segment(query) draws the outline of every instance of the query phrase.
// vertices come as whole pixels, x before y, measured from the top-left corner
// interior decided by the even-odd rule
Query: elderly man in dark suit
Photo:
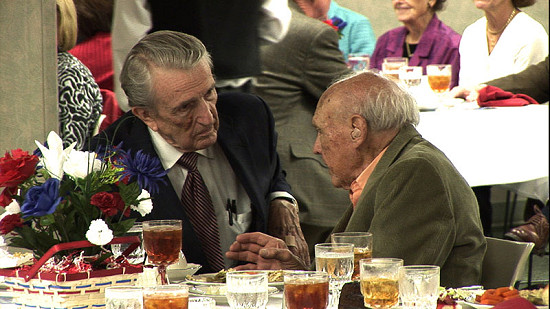
[[[165,169],[169,169],[168,175],[164,177],[165,183],[153,197],[153,211],[143,219],[181,219],[183,223],[183,252],[188,261],[202,265],[201,272],[216,272],[223,268],[235,267],[236,262],[222,256],[238,234],[253,231],[262,231],[284,240],[299,255],[309,261],[306,244],[300,228],[296,207],[288,185],[282,173],[277,152],[273,118],[268,107],[260,98],[251,95],[234,93],[217,95],[210,56],[201,42],[193,36],[173,31],[159,31],[148,35],[133,47],[126,60],[121,75],[121,84],[128,97],[131,110],[94,139],[96,143],[117,145],[121,143],[123,149],[133,151],[139,150],[159,158]],[[200,174],[201,189],[186,193],[187,180],[195,177],[197,169]],[[192,214],[199,209],[205,212],[197,216]],[[197,161],[188,166],[189,157]]]
[[[481,277],[481,267],[486,248],[486,241],[482,231],[478,207],[473,191],[445,155],[428,141],[422,138],[414,127],[418,123],[419,117],[414,98],[388,78],[371,72],[363,72],[336,82],[322,95],[312,121],[318,132],[313,151],[321,154],[329,169],[333,185],[348,190],[351,198],[351,203],[336,226],[333,232],[350,232],[367,231],[373,233],[373,257],[386,257],[403,258],[405,265],[418,264],[437,265],[441,267],[441,286],[456,287],[479,284]],[[226,255],[232,258],[246,259],[263,268],[304,268],[303,263],[285,248],[281,241],[260,233],[247,233],[239,236]],[[243,264],[240,269],[249,267]]]

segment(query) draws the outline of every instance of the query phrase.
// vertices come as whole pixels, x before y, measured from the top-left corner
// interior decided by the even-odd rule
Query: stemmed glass
[[[438,96],[440,102],[442,98],[441,96],[448,91],[451,83],[452,71],[452,64],[431,64],[427,65],[426,69],[428,80],[430,87]]]
[[[402,57],[387,57],[383,59],[382,68],[382,73],[386,76],[393,79],[395,82],[399,81],[399,69],[404,66],[408,66],[408,58]]]
[[[181,220],[152,220],[143,222],[143,237],[144,245],[148,258],[149,262],[158,267],[158,273],[160,276],[162,286],[168,284],[166,276],[166,270],[167,266],[177,262],[179,258],[179,254],[182,246],[182,224]]]
[[[329,277],[329,288],[331,294],[329,298],[329,308],[338,308],[340,293],[342,288],[345,283],[351,281],[353,272],[354,250],[354,245],[349,243],[322,243],[315,246],[316,270],[328,273]]]
[[[340,232],[331,234],[331,243],[350,243],[354,245],[354,269],[352,278],[355,282],[360,280],[360,271],[359,262],[361,259],[365,259],[372,258],[373,241],[373,237],[372,233],[368,232]]]

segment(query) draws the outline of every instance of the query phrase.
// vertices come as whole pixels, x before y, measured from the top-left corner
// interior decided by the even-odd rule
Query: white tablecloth
[[[461,109],[457,108],[430,112],[421,112],[420,122],[417,128],[424,138],[428,140],[443,151],[471,186],[507,184],[507,188],[520,191],[525,197],[535,197],[544,201],[548,200],[549,138],[549,115],[548,104],[543,105],[531,105],[523,107],[505,107],[486,109]]]

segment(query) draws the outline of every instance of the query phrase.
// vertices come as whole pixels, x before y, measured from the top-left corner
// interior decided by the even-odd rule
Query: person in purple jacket
[[[380,70],[385,57],[405,57],[409,59],[409,66],[422,66],[426,75],[426,64],[451,64],[453,67],[451,87],[458,85],[458,73],[460,68],[459,45],[461,36],[438,19],[436,12],[442,10],[445,0],[392,0],[397,19],[405,25],[391,30],[378,37],[375,49],[370,61],[370,67]]]

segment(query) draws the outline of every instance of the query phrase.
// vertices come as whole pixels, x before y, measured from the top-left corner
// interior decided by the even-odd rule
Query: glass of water
[[[437,307],[437,300],[439,295],[440,275],[440,267],[432,265],[410,265],[406,266],[400,267],[399,272],[399,292],[402,304],[402,308],[407,309],[411,308],[428,309]]]
[[[416,87],[420,86],[422,77],[423,75],[423,68],[420,66],[404,66],[399,68],[399,80],[407,86],[407,88],[411,89],[412,87]]]
[[[338,308],[340,293],[342,288],[345,283],[351,281],[354,268],[354,245],[349,243],[323,243],[315,245],[316,270],[328,273],[329,277],[329,287],[330,291],[329,304],[328,308]]]
[[[127,257],[128,262],[132,264],[140,264],[144,262],[145,256],[145,251],[141,243],[134,251],[130,253]],[[135,222],[133,226],[128,231],[124,236],[137,236],[143,241],[142,233],[143,231],[142,226],[142,222]],[[119,257],[131,244],[112,244],[111,248],[114,258]]]
[[[142,288],[134,286],[114,286],[112,287],[107,287],[105,290],[105,303],[106,309],[143,309],[143,303]]]
[[[226,273],[226,285],[227,289],[226,296],[229,304],[232,309],[240,309],[257,308],[261,309],[266,307],[268,300],[268,272],[244,271],[232,271]]]

